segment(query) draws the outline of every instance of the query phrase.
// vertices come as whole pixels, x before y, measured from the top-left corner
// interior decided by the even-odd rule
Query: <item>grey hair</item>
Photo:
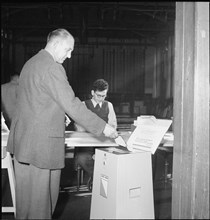
[[[47,43],[53,40],[58,37],[63,38],[72,37],[73,39],[73,36],[65,29],[60,28],[58,29],[57,29],[49,33],[47,37]]]

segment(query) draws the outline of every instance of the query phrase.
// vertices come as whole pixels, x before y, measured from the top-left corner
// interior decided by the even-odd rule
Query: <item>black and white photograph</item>
[[[209,2],[150,1],[144,2],[139,1],[51,2],[17,2],[2,1],[1,6],[1,219],[33,220],[42,219],[62,220],[131,219],[209,219],[209,138],[210,102],[209,45]]]

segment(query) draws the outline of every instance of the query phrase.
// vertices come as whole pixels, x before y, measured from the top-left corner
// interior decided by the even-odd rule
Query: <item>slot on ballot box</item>
[[[164,121],[151,117],[147,116],[139,120],[139,124],[130,136],[127,142],[127,147],[113,147],[96,149],[93,183],[91,206],[90,219],[154,219],[154,205],[153,190],[151,154],[154,153],[171,123],[170,120]]]

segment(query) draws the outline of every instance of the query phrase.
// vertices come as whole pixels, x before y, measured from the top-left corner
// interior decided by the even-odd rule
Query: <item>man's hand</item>
[[[116,129],[113,128],[113,127],[108,124],[106,124],[106,125],[103,132],[106,137],[115,138],[119,137],[118,136],[118,131],[117,133]]]

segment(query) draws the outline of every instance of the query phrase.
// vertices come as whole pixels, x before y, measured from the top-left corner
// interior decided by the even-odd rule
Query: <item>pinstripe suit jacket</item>
[[[71,87],[68,82],[65,71],[62,65],[55,62],[50,54],[43,49],[33,57],[26,62],[21,72],[19,81],[18,102],[16,112],[11,125],[7,148],[7,150],[13,154],[19,162],[29,163],[40,168],[53,169],[59,169],[64,167],[64,160],[65,156],[64,141],[65,125],[64,121],[65,117],[65,112],[74,120],[88,131],[97,135],[99,135],[103,132],[105,125],[105,121],[100,118],[90,111],[86,107],[75,95]]]

